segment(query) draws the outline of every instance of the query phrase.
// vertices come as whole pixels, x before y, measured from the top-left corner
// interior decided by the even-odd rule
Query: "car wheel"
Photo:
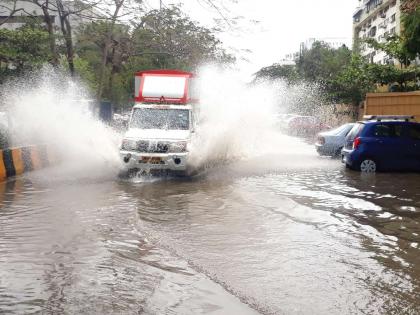
[[[377,168],[377,165],[375,161],[371,159],[365,159],[361,161],[360,166],[360,170],[361,172],[372,173],[376,172]]]

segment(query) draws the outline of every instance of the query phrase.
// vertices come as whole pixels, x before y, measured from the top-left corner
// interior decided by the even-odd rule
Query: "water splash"
[[[120,138],[119,134],[95,118],[86,100],[91,97],[82,84],[58,71],[46,66],[41,71],[8,83],[3,86],[1,92],[6,98],[5,105],[10,115],[12,126],[12,141],[14,145],[23,145],[43,143],[48,144],[57,151],[64,165],[69,165],[73,172],[79,170],[82,174],[88,171],[108,172],[119,169],[118,143]]]
[[[281,82],[270,83],[262,82],[252,84],[245,82],[239,73],[213,66],[205,66],[199,72],[199,76],[200,112],[196,136],[191,146],[191,164],[195,167],[199,167],[216,164],[224,161],[243,160],[252,160],[263,157],[270,157],[270,161],[275,161],[274,165],[287,163],[296,165],[296,158],[300,159],[300,165],[309,163],[304,157],[309,157],[313,163],[314,149],[301,140],[284,135],[281,130],[278,114],[290,110],[289,106],[293,105],[292,100],[299,105],[300,90],[304,94],[304,88],[297,89],[290,95],[290,88]],[[288,104],[284,104],[284,100],[289,100]]]

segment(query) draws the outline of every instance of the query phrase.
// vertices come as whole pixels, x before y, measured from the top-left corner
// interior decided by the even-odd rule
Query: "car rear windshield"
[[[329,131],[330,134],[334,135],[338,135],[342,134],[346,135],[352,129],[353,125],[351,124],[345,124]]]
[[[355,124],[349,133],[348,132],[347,139],[353,140],[360,134],[363,129],[365,125],[361,123],[356,123],[358,124]]]

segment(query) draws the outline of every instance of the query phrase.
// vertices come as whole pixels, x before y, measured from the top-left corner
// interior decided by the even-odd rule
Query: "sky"
[[[352,29],[352,15],[358,4],[358,0],[232,0],[213,0],[225,6],[224,15],[232,18],[239,17],[237,26],[232,27],[226,26],[223,32],[218,34],[218,38],[222,40],[224,47],[235,54],[238,59],[238,66],[244,74],[249,75],[256,72],[262,67],[278,62],[288,54],[299,51],[299,44],[312,38],[343,41],[351,47]],[[184,10],[192,19],[198,21],[204,26],[211,27],[215,25],[214,19],[220,18],[219,13],[205,4],[205,0],[162,0],[163,6],[181,2]],[[150,7],[159,8],[159,0],[145,0]]]

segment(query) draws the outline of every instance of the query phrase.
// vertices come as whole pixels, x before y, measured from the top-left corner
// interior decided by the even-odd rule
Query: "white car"
[[[125,168],[129,173],[144,170],[161,170],[173,173],[186,173],[188,166],[188,147],[194,130],[192,109],[192,105],[170,105],[148,104],[139,104],[134,106],[129,123],[129,128],[124,137],[121,147],[120,154]]]
[[[319,133],[318,132],[317,139],[315,145],[316,150],[320,155],[327,156],[332,156],[336,157],[341,154],[341,150],[344,146],[345,142],[345,138],[346,136],[355,124],[353,123],[348,123],[334,129]]]

